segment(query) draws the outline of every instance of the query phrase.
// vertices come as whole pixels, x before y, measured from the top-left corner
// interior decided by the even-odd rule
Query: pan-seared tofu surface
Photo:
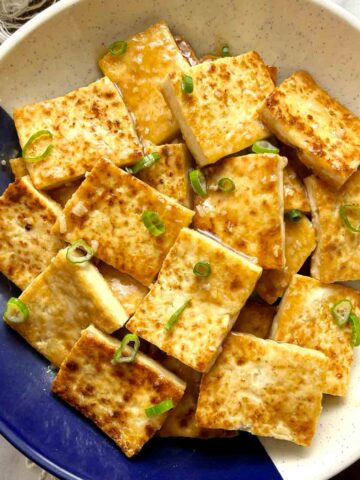
[[[317,246],[312,258],[311,269],[311,275],[324,283],[330,283],[338,281],[360,280],[360,233],[353,232],[345,225],[341,217],[340,207],[344,205],[356,205],[360,208],[360,172],[355,172],[342,188],[336,191],[328,184],[314,176],[309,177],[305,180],[310,200],[313,221],[316,232]],[[345,212],[356,228],[359,223],[359,216],[352,217],[351,210]]]
[[[197,371],[206,371],[217,356],[222,342],[230,330],[240,310],[253,290],[262,271],[260,267],[234,252],[202,234],[190,229],[182,229],[177,240],[165,259],[159,274],[157,281],[126,326],[130,330]],[[198,261],[210,264],[211,272],[206,278],[195,275],[193,270]],[[170,330],[165,329],[172,315],[185,305],[186,307]]]
[[[256,141],[268,137],[269,132],[260,119],[260,110],[264,107],[265,99],[274,89],[274,85],[267,68],[258,53],[252,51],[243,55],[218,59],[189,68],[185,72],[172,73],[163,85],[162,91],[175,117],[178,121],[185,140],[197,163],[201,166],[213,163],[223,157],[239,151],[251,145]],[[182,93],[182,78],[184,74],[191,76],[193,81],[193,93]]]
[[[360,119],[324,91],[307,72],[300,71],[293,74],[271,93],[267,99],[262,114],[262,119],[270,130],[286,143],[297,148],[300,160],[318,175],[336,188],[340,187],[357,169],[360,164]]]
[[[310,207],[305,186],[302,182],[292,165],[288,163],[284,170],[284,175],[283,179],[284,187],[284,208],[285,212],[296,209],[306,213],[310,212]]]
[[[95,254],[98,258],[120,271],[131,276],[146,286],[150,284],[160,269],[163,259],[174,242],[181,228],[191,223],[193,212],[187,209],[174,200],[161,194],[156,190],[129,174],[118,168],[112,163],[105,160],[100,160],[66,205],[61,220],[54,226],[54,232],[58,233],[66,240],[70,242],[83,238],[89,245],[94,240],[98,244]],[[165,227],[165,231],[162,235],[156,236],[152,235],[142,220],[142,214],[146,211],[153,211],[158,215]]]
[[[140,171],[137,178],[139,178],[162,193],[175,199],[180,203],[188,208],[192,208],[192,198],[189,181],[188,173],[192,165],[192,161],[191,156],[187,148],[184,144],[168,144],[166,145],[145,147],[146,154],[150,154],[155,152],[160,155],[160,159],[156,161],[153,165]]]
[[[236,332],[248,333],[263,339],[267,338],[270,332],[272,323],[277,310],[276,307],[261,303],[253,299],[249,299],[245,306],[241,310],[232,330]]]
[[[311,222],[304,216],[299,221],[293,222],[285,217],[285,245],[286,267],[282,270],[265,270],[256,286],[256,292],[267,302],[271,304],[283,295],[292,278],[293,274],[297,273],[315,248],[316,244],[315,236],[315,232]]]
[[[340,396],[346,395],[353,358],[353,349],[351,345],[351,328],[349,324],[339,327],[336,323],[331,310],[336,303],[347,298],[352,302],[353,311],[356,315],[360,316],[360,292],[341,285],[329,285],[323,284],[312,278],[295,274],[280,304],[279,309],[272,326],[271,338],[277,341],[285,342],[321,351],[329,358],[329,364],[327,372],[324,393]]]
[[[314,350],[301,348],[295,345],[280,344],[270,340],[263,340],[251,335],[232,332],[225,341],[223,350],[210,372],[203,377],[201,385],[196,417],[198,424],[202,427],[246,430],[256,435],[272,437],[291,441],[300,445],[309,446],[315,432],[317,422],[320,415],[327,363],[325,355]]]
[[[126,104],[135,117],[137,130],[142,137],[156,144],[164,143],[177,135],[179,129],[178,125],[161,94],[159,88],[169,74],[187,68],[188,64],[181,54],[169,29],[164,22],[158,22],[143,32],[139,33],[127,41],[127,51],[122,55],[113,56],[109,51],[98,63],[102,71],[121,88]]]
[[[47,193],[52,197],[50,198],[52,198],[63,207],[64,207],[67,202],[78,188],[82,182],[83,180],[81,179],[79,180],[65,184],[62,186],[52,190]]]
[[[53,383],[51,390],[90,419],[121,448],[127,456],[131,457],[139,452],[143,446],[160,428],[166,419],[168,412],[156,416],[148,417],[144,410],[166,400],[172,400],[175,407],[185,391],[185,383],[152,359],[139,352],[134,362],[130,363],[113,364],[112,359],[116,350],[119,346],[120,342],[102,333],[94,327],[90,327],[83,331],[81,336],[62,365],[58,374]]]
[[[234,249],[247,255],[258,259],[260,265],[266,269],[282,269],[285,265],[285,242],[283,212],[283,169],[286,164],[286,159],[277,155],[269,154],[252,154],[236,157],[230,157],[213,166],[207,168],[204,172],[207,179],[208,189],[208,195],[204,198],[197,197],[195,201],[196,205],[196,214],[194,218],[194,225],[197,229],[209,232],[217,237],[220,241]],[[229,178],[234,182],[235,188],[233,192],[226,193],[221,191],[217,186],[220,178]]]
[[[88,262],[81,264],[74,264],[68,261],[66,257],[67,249],[62,249],[43,272],[26,288],[19,298],[28,307],[29,317],[22,323],[8,323],[19,333],[37,350],[58,368],[80,336],[82,330],[91,324],[95,324],[99,328],[107,333],[111,333],[123,326],[128,318],[126,313],[95,266]]]
[[[52,152],[41,161],[33,163],[27,161],[26,166],[36,188],[43,189],[51,189],[81,177],[90,170],[99,158],[107,158],[119,166],[131,164],[143,155],[142,147],[137,137],[132,121],[122,98],[117,88],[108,78],[104,77],[86,87],[81,88],[61,97],[16,109],[14,113],[14,120],[22,149],[35,133],[42,130],[48,130],[52,135],[52,140],[47,136],[40,137],[34,144],[34,154],[30,149],[28,153],[30,157],[41,154],[49,144],[53,145]]]
[[[28,176],[24,176],[9,185],[0,198],[0,271],[5,275],[22,290],[41,272],[43,271],[50,261],[64,245],[63,241],[51,233],[51,229],[61,212],[60,207],[51,199],[34,188]]]
[[[9,160],[9,164],[12,172],[16,180],[17,179],[18,179],[29,174],[27,169],[25,160],[22,158],[14,158]]]

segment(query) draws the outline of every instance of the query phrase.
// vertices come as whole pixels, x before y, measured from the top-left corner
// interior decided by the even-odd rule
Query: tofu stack
[[[322,89],[307,72],[298,71],[276,87],[274,71],[255,50],[230,57],[228,48],[202,61],[183,55],[167,25],[161,21],[127,40],[115,41],[98,63],[105,77],[62,96],[15,109],[14,118],[23,156],[9,160],[15,178],[0,198],[0,271],[22,291],[19,297],[9,299],[3,320],[59,370],[51,390],[92,421],[131,458],[156,434],[162,437],[231,438],[240,430],[310,446],[321,412],[323,394],[346,396],[353,359],[353,346],[360,344],[360,292],[334,282],[360,280],[360,119]],[[312,254],[310,272],[306,264]]]

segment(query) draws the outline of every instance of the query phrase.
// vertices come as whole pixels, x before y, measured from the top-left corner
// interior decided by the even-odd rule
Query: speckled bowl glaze
[[[360,115],[360,23],[340,8],[321,0],[148,0],[63,0],[29,22],[0,47],[0,106],[11,115],[14,107],[60,95],[100,77],[96,61],[111,41],[130,36],[161,18],[168,22],[173,31],[187,38],[198,53],[207,53],[215,50],[221,42],[228,41],[234,54],[254,49],[258,50],[266,61],[280,68],[280,80],[297,69],[306,69],[328,90],[356,113]],[[91,424],[50,394],[52,375],[45,360],[32,350],[14,333],[0,324],[0,431],[20,450],[60,478],[73,480],[182,479],[202,480],[281,479],[302,480],[306,478],[313,480],[327,479],[360,457],[360,431],[357,420],[360,416],[360,354],[356,353],[349,394],[346,399],[326,397],[319,427],[310,450],[281,441],[261,439],[264,449],[256,438],[244,433],[235,439],[210,441],[206,443],[189,440],[154,439],[135,460],[128,461],[116,447]],[[16,152],[17,142],[11,119],[0,110],[0,152],[9,158]],[[2,309],[9,295],[17,292],[2,276],[0,282],[0,305]],[[3,190],[12,177],[4,171],[0,183]]]

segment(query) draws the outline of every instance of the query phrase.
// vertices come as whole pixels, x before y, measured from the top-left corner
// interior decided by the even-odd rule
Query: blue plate
[[[197,440],[183,439],[165,439],[155,438],[148,443],[137,457],[131,460],[127,459],[116,446],[91,423],[52,394],[50,388],[54,375],[47,361],[34,350],[16,333],[1,322],[0,327],[0,432],[16,447],[28,457],[60,479],[73,480],[216,480],[282,480],[279,474],[256,437],[243,433],[232,439]],[[18,148],[17,135],[11,118],[0,108],[0,159],[14,157]],[[0,301],[2,312],[8,298],[19,294],[19,290],[2,275],[0,281]],[[1,173],[1,191],[13,179],[10,171],[6,166]]]

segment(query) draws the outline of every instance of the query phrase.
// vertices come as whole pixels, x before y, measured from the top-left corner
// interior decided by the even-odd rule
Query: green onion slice
[[[227,177],[222,177],[224,178],[219,179],[218,184],[219,189],[223,192],[228,193],[233,192],[235,189],[235,184],[233,180],[231,178]]]
[[[350,322],[352,327],[352,346],[356,347],[360,345],[360,321],[359,317],[355,314],[351,313],[349,317]]]
[[[194,192],[203,197],[207,196],[207,185],[205,177],[201,171],[201,170],[197,169],[189,172],[189,177],[192,188]]]
[[[355,233],[360,233],[360,205],[356,204],[348,204],[344,205],[340,205],[340,216],[344,225],[351,231]],[[356,225],[350,221],[349,216],[352,212],[356,218],[357,223]]]
[[[194,275],[198,276],[199,277],[207,277],[210,275],[211,271],[211,266],[208,262],[202,261],[198,261],[194,266],[193,271]]]
[[[167,399],[155,405],[145,409],[145,414],[149,417],[157,416],[170,410],[174,408],[173,402],[171,399]]]
[[[166,229],[159,216],[156,212],[145,210],[142,214],[141,218],[145,226],[151,234],[152,235],[156,237],[162,235],[165,231]]]
[[[67,248],[66,256],[67,260],[71,263],[76,264],[84,263],[88,261],[93,257],[94,253],[93,248],[88,245],[84,240],[78,240],[73,243]],[[82,250],[86,255],[79,255],[77,250]]]
[[[190,300],[188,300],[172,314],[170,318],[164,327],[166,331],[170,331],[178,320],[184,311],[188,306],[190,304]]]
[[[157,161],[161,158],[160,157],[159,153],[155,152],[148,154],[143,157],[131,167],[127,167],[126,170],[129,173],[136,174],[140,171],[151,166]]]
[[[22,150],[22,156],[25,161],[30,163],[34,163],[42,160],[46,158],[51,152],[53,148],[53,144],[49,144],[45,150],[40,155],[34,156],[29,156],[27,153],[28,149],[32,146],[35,141],[42,137],[46,136],[52,139],[53,137],[52,133],[48,130],[40,130],[30,136],[30,137],[26,143]]]
[[[222,47],[221,52],[221,57],[229,57],[230,55],[230,49],[228,44],[226,44]]]
[[[332,314],[335,319],[338,326],[342,326],[346,324],[348,321],[352,312],[352,303],[350,300],[346,299],[342,299],[334,304],[331,309]]]
[[[111,44],[108,48],[108,50],[113,56],[117,56],[122,55],[126,52],[128,47],[128,43],[125,41],[119,40],[121,41],[116,41]]]
[[[181,84],[181,89],[183,93],[189,94],[193,92],[194,85],[193,84],[193,80],[191,76],[184,74],[183,73]]]
[[[24,302],[17,298],[12,297],[7,301],[6,307],[3,318],[6,322],[12,323],[19,324],[24,322],[29,316],[29,312],[27,307]]]
[[[128,363],[132,363],[135,359],[139,349],[140,345],[140,341],[137,335],[129,333],[124,336],[119,347],[115,352],[112,361],[113,364]],[[130,342],[134,342],[134,347],[131,355],[127,356],[123,356],[122,352],[125,346],[127,346]]]
[[[253,153],[259,154],[268,153],[277,154],[279,153],[279,149],[268,141],[266,140],[259,140],[254,143],[251,148]]]
[[[292,209],[294,210],[290,210],[286,215],[289,221],[294,222],[294,223],[300,221],[303,216],[302,212],[301,211],[297,209]]]

